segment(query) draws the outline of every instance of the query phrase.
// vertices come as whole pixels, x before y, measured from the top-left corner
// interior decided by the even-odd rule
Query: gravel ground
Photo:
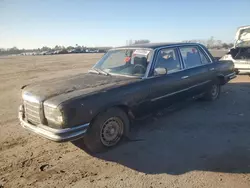
[[[171,109],[163,110],[146,119],[135,122],[131,130],[131,138],[118,147],[108,152],[94,156],[87,154],[82,148],[71,143],[55,143],[39,137],[21,128],[17,119],[17,110],[20,103],[20,87],[25,84],[40,80],[45,80],[55,77],[84,72],[100,58],[102,54],[76,54],[74,55],[11,57],[0,57],[0,171],[0,187],[117,187],[149,187],[191,187],[223,187],[227,188],[234,187],[250,187],[250,120],[250,76],[239,76],[224,87],[220,99],[213,102],[202,102],[194,101],[178,105]]]

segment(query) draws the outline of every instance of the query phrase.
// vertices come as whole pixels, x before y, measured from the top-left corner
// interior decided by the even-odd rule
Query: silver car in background
[[[225,55],[220,59],[222,60],[229,60],[233,61],[236,70],[238,70],[238,73],[241,74],[250,74],[250,24],[249,26],[245,26],[239,27],[236,33],[234,47],[230,49],[230,51]]]

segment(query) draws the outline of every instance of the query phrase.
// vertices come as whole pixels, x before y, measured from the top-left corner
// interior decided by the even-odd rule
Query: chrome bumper
[[[228,81],[232,79],[236,78],[236,72],[234,72],[225,76],[226,77]]]
[[[89,123],[71,128],[59,129],[52,128],[42,124],[37,125],[33,125],[27,122],[23,119],[23,110],[22,106],[20,106],[18,116],[22,127],[31,131],[41,136],[53,141],[58,142],[72,141],[80,138],[83,137],[86,132],[89,125]]]

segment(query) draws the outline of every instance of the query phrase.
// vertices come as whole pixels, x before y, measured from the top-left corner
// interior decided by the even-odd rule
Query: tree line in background
[[[10,48],[8,49],[0,48],[0,55],[6,55],[19,54],[28,55],[26,54],[33,55],[47,55],[56,54],[77,53],[104,53],[108,50],[112,48],[113,47],[100,47],[90,48],[85,46],[81,46],[77,44],[74,46],[70,46],[66,47],[57,45],[56,46],[52,48],[45,46],[41,48],[33,49],[19,49],[16,47]],[[211,38],[207,40],[195,40],[197,39],[191,40],[186,40],[182,42],[193,43],[200,43],[204,45],[210,49],[229,49],[233,47],[233,43],[227,43],[220,41],[222,40],[217,40],[213,37],[209,37]],[[126,41],[126,45],[141,44],[150,43],[150,40],[146,39],[136,40],[131,39]]]
[[[220,41],[222,40],[216,40],[213,36],[211,37],[207,40],[187,40],[182,42],[195,43],[199,43],[204,45],[209,49],[229,49],[233,47],[235,45],[232,43],[227,43]]]
[[[77,53],[104,53],[112,47],[95,47],[95,48],[83,46],[77,44],[74,46],[68,46],[68,47],[56,45],[56,46],[52,48],[45,46],[41,47],[43,48],[29,49],[19,49],[16,47],[6,49],[2,48],[0,48],[0,55],[11,55],[15,54],[26,55],[47,55],[58,54]]]
[[[206,40],[201,40],[197,39],[189,40],[182,41],[182,42],[191,43],[199,43],[205,45],[207,48],[212,49],[229,49],[233,47],[235,45],[232,43],[227,43],[220,41],[222,40],[216,40],[213,36],[208,39]],[[141,44],[150,43],[150,40],[145,39],[139,40],[133,40],[131,39],[126,41],[126,45]]]

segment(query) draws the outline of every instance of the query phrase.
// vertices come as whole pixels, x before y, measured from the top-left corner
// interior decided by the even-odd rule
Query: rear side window
[[[203,52],[200,50],[199,49],[200,55],[200,59],[201,57],[202,64],[206,64],[210,63],[210,59],[209,61],[207,57],[204,53],[205,52]]]
[[[180,47],[180,49],[181,55],[185,64],[186,69],[187,68],[190,68],[202,65],[202,62],[197,47]]]

